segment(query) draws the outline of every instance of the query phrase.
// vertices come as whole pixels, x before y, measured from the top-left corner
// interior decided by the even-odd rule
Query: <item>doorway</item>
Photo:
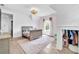
[[[43,34],[46,35],[53,36],[53,26],[52,19],[53,21],[52,17],[47,18],[49,19],[43,19]]]
[[[3,47],[1,48],[0,49],[0,54],[7,54],[5,53],[9,54],[10,50],[9,52],[10,46],[10,40],[13,36],[13,15],[8,13],[1,12],[1,9],[0,11],[0,47]]]
[[[78,53],[78,42],[79,30],[63,30],[63,37],[62,35],[63,43],[63,47],[66,48],[67,48],[76,53]]]
[[[3,13],[2,11],[1,16],[1,33],[10,35],[12,39],[13,35],[13,15],[8,13]]]

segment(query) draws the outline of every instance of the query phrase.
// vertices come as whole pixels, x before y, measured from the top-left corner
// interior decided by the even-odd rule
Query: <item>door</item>
[[[1,32],[1,8],[0,10],[0,34]]]
[[[13,37],[13,14],[11,17],[11,14],[4,13],[0,12],[1,17],[0,15],[0,22],[1,20],[0,25],[1,23],[0,27],[1,31],[0,38],[0,54],[9,54],[10,53],[9,49],[10,51],[10,40],[12,35]]]
[[[11,22],[11,38],[13,38],[13,19]]]

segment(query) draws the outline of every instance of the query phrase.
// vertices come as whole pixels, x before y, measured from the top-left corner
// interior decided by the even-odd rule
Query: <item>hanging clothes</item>
[[[63,36],[64,46],[64,47],[68,47],[68,39],[67,30],[64,30]]]
[[[72,29],[70,32],[70,39],[73,40],[74,39],[74,35]]]
[[[78,45],[78,31],[74,31],[74,45]]]
[[[74,35],[72,30],[68,30],[68,34],[69,40],[69,44],[73,44]]]

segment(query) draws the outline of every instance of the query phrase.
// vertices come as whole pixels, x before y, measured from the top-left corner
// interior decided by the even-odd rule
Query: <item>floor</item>
[[[63,50],[60,50],[56,49],[56,41],[54,41],[51,43],[44,49],[39,53],[44,54],[73,54],[75,53],[71,51],[67,48],[63,48]]]
[[[8,54],[9,52],[9,39],[0,39],[0,54]]]
[[[66,48],[62,48],[64,49],[61,51],[56,49],[56,41],[54,40],[53,42],[49,44],[46,48],[42,49],[42,51],[38,54],[73,54],[75,53]],[[25,52],[24,51],[18,43],[18,42],[21,43],[25,42],[25,43],[29,42],[29,40],[25,38],[18,38],[10,40],[10,54],[24,54]]]
[[[24,54],[24,52],[22,48],[21,48],[17,42],[20,40],[23,41],[27,39],[20,38],[16,38],[18,39],[14,39],[10,40],[10,54]]]

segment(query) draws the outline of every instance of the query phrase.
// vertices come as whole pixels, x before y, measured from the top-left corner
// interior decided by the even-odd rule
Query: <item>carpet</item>
[[[26,54],[37,54],[46,47],[49,43],[53,41],[53,40],[55,40],[50,37],[46,35],[43,35],[43,36],[35,40],[31,41],[18,42],[18,43],[24,51]]]

